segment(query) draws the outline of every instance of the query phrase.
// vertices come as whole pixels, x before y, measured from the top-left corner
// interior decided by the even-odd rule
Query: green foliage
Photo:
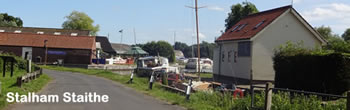
[[[6,13],[0,13],[0,26],[7,27],[23,27],[23,21],[18,17],[14,17],[10,15],[9,15]]]
[[[94,21],[94,20],[90,18],[87,14],[83,12],[73,11],[71,14],[65,17],[67,19],[62,25],[63,28],[66,29],[83,30],[91,30],[90,35],[95,36],[96,36],[98,31],[99,31],[99,25],[93,25]]]
[[[197,56],[197,44],[192,45],[192,46],[188,46],[184,43],[178,42],[176,42],[174,47],[175,47],[176,50],[181,50],[184,54],[184,55],[186,58],[195,57]],[[210,43],[203,41],[204,42],[200,43],[200,56],[203,58],[208,58],[213,59],[213,51],[215,47],[215,43]],[[193,55],[195,56],[192,56],[192,48],[193,46]]]
[[[342,34],[342,38],[346,41],[350,41],[350,28],[349,28]]]
[[[243,18],[248,15],[251,14],[259,12],[254,4],[250,2],[244,2],[241,4],[236,4],[231,6],[231,11],[228,15],[228,17],[229,18],[225,19],[226,24],[225,25],[226,29],[224,30],[226,31],[232,27],[232,26],[238,22]]]
[[[14,64],[14,71],[17,71],[26,70],[27,66],[27,61],[23,59],[20,57],[10,54],[4,53],[6,54],[0,54],[0,56],[10,56],[15,58],[16,62]],[[3,67],[4,62],[3,61],[0,57],[0,70],[2,73]],[[10,71],[11,67],[10,69],[10,63],[8,62],[5,67],[6,67],[6,71]],[[33,71],[36,65],[32,63],[32,69]]]
[[[158,54],[161,56],[165,57],[169,59],[169,62],[175,62],[175,55],[173,47],[167,42],[165,41],[156,41],[158,42],[153,41],[151,42],[149,42],[143,45],[142,46],[141,48],[147,52],[148,52],[150,56],[158,56]]]
[[[333,51],[320,49],[316,49],[312,50],[303,48],[302,44],[293,44],[289,42],[286,46],[281,46],[275,53],[274,59],[275,79],[275,87],[286,88],[301,90],[318,92],[334,94],[341,94],[349,89],[350,89],[350,60],[349,55],[338,53]]]
[[[321,27],[315,27],[315,28],[321,35],[321,36],[327,40],[332,37],[340,37],[338,35],[332,34],[332,30],[329,26],[327,27],[322,25]]]

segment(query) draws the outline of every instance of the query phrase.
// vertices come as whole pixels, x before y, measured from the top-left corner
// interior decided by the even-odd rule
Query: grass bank
[[[134,84],[129,84],[125,83],[129,80],[129,75],[121,75],[115,74],[111,72],[102,70],[91,70],[76,68],[70,68],[51,66],[43,66],[43,68],[54,70],[63,71],[77,72],[89,75],[93,75],[106,78],[123,84],[136,90],[148,95],[153,96],[159,99],[164,100],[170,103],[175,105],[179,105],[187,108],[190,110],[244,110],[251,110],[250,105],[251,100],[249,94],[245,98],[237,99],[233,98],[231,94],[228,93],[224,94],[215,92],[211,93],[199,92],[191,94],[190,101],[185,101],[185,96],[175,93],[164,90],[158,83],[155,84],[152,90],[148,90],[148,79],[146,78],[134,77]],[[293,99],[290,99],[288,94],[284,93],[278,93],[273,95],[273,104],[272,106],[273,110],[334,110],[338,110],[345,109],[345,104],[346,100],[343,99],[326,103],[314,96],[302,96],[304,95],[297,96]],[[259,93],[255,95],[255,108],[262,109],[264,105],[264,93]]]
[[[42,75],[38,78],[28,83],[24,83],[22,86],[22,88],[20,88],[17,86],[16,85],[16,78],[25,74],[27,72],[23,70],[18,70],[14,72],[14,76],[12,77],[9,76],[9,72],[7,72],[6,77],[0,77],[1,86],[0,103],[0,109],[4,109],[9,103],[6,100],[6,95],[9,91],[10,92],[22,94],[26,94],[29,92],[37,92],[48,83],[51,79],[48,75],[44,74]]]

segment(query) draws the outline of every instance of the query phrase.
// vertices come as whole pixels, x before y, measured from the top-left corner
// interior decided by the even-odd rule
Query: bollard
[[[17,77],[17,86],[20,87],[21,87],[22,83],[22,77]]]
[[[149,83],[149,89],[152,90],[153,83],[154,79],[154,74],[153,76],[154,71],[151,75]]]
[[[131,74],[130,78],[129,83],[132,83],[134,74],[132,71]]]
[[[189,100],[191,90],[192,82],[192,78],[191,80],[190,78],[189,83],[186,90],[186,100]]]

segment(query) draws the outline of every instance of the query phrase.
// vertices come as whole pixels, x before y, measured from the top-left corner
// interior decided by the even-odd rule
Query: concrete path
[[[62,72],[50,70],[44,70],[44,74],[45,73],[54,78],[54,80],[46,87],[43,90],[40,94],[54,94],[60,96],[60,103],[20,103],[14,104],[7,108],[11,110],[182,110],[185,108],[179,106],[171,105],[161,101],[137,92],[130,88],[126,87],[119,83],[114,82],[106,79],[93,76],[90,76],[77,73],[66,72]],[[98,94],[107,94],[109,97],[109,102],[105,103],[66,103],[62,101],[63,95],[61,95],[65,92],[74,92],[78,94],[83,94],[86,92],[95,92]]]

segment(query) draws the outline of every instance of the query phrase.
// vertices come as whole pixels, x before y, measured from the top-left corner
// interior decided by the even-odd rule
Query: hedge
[[[0,54],[0,56],[11,56],[15,58],[16,62],[15,64],[14,62],[14,71],[21,70],[26,70],[27,66],[27,61],[20,57],[14,55],[8,54]],[[1,74],[3,70],[3,65],[4,63],[2,59],[0,57],[0,70]],[[6,71],[10,71],[10,64],[8,61],[6,65],[5,68],[6,66]],[[32,69],[30,70],[35,70],[36,65],[32,63],[32,67],[31,65]]]
[[[313,54],[298,54],[289,56],[281,54],[275,54],[274,59],[273,57],[274,62],[275,76],[275,87],[280,88],[286,88],[300,90],[310,91],[323,93],[336,94],[341,95],[346,91],[350,89],[350,57],[347,55],[339,53],[319,54]]]

